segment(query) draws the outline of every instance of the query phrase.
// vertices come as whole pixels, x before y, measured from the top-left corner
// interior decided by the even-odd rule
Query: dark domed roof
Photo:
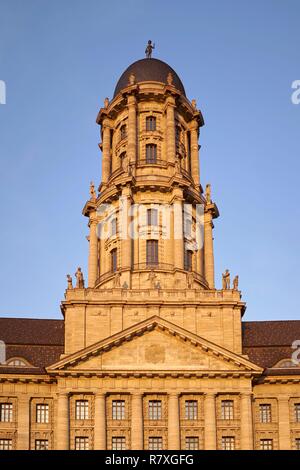
[[[137,61],[132,64],[124,71],[119,80],[116,86],[114,93],[114,97],[123,89],[129,86],[129,75],[134,74],[137,82],[150,81],[156,81],[161,82],[167,84],[167,77],[170,72],[173,77],[173,84],[184,96],[185,94],[184,87],[178,75],[169,65],[162,61],[157,59],[152,58],[150,59],[146,58]]]

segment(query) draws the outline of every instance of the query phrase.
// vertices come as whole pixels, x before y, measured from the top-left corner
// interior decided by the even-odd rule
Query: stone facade
[[[287,365],[264,367],[244,350],[242,323],[245,306],[237,285],[219,290],[215,286],[213,239],[213,221],[219,214],[208,185],[205,195],[201,184],[198,140],[203,118],[194,101],[187,100],[180,78],[168,65],[154,58],[134,63],[122,76],[112,101],[106,100],[96,120],[101,127],[102,179],[98,195],[91,184],[91,197],[84,206],[83,213],[89,220],[89,251],[88,284],[85,288],[80,281],[76,287],[69,281],[61,307],[64,318],[64,349],[40,369],[25,354],[19,355],[22,365],[12,361],[0,366],[0,448],[25,449],[262,449],[300,449],[300,370],[284,355]],[[189,207],[189,217],[184,217],[185,204]],[[133,227],[134,237],[128,235],[128,227]],[[173,208],[170,212],[161,211],[162,207]],[[197,214],[199,206],[201,210],[200,224]]]

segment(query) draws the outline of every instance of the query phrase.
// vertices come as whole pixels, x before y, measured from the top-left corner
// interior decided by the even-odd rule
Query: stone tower
[[[91,197],[84,206],[83,213],[89,220],[89,263],[87,288],[68,289],[62,307],[65,320],[65,355],[70,354],[154,316],[162,318],[241,355],[241,318],[245,307],[238,290],[228,289],[219,291],[214,288],[213,219],[219,216],[217,207],[211,200],[209,184],[203,194],[199,160],[199,132],[204,123],[201,111],[197,109],[195,100],[189,101],[180,78],[170,66],[158,59],[143,59],[131,64],[120,77],[111,101],[106,98],[96,120],[100,127],[102,159],[102,181],[97,195],[92,185]]]

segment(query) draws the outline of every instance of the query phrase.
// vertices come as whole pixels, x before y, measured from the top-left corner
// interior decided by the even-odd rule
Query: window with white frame
[[[126,438],[123,436],[113,436],[112,439],[112,450],[126,450]]]
[[[35,440],[35,450],[48,450],[48,440],[42,439],[39,439]]]
[[[261,439],[260,442],[260,449],[263,450],[273,450],[273,439]]]
[[[162,419],[162,402],[159,400],[150,400],[148,404],[148,409],[149,419],[152,420],[157,420]]]
[[[40,404],[37,404],[36,407],[36,422],[39,423],[49,423],[49,405],[44,403]]]
[[[163,442],[162,437],[158,436],[151,436],[150,438],[149,436],[148,447],[149,445],[149,450],[162,450],[163,448]]]
[[[234,404],[233,400],[222,400],[221,405],[221,419],[226,420],[230,420],[234,419]]]
[[[234,450],[235,448],[235,437],[231,436],[223,436],[222,439],[222,450]]]
[[[80,436],[82,437],[75,437],[75,450],[89,450],[89,438],[84,436],[85,437]]]
[[[89,404],[88,400],[76,400],[76,413],[75,411],[76,420],[84,420],[89,419]]]
[[[185,449],[188,450],[198,450],[199,448],[199,438],[194,436],[189,436],[185,438]]]
[[[0,439],[0,451],[3,450],[12,450],[12,439]]]
[[[261,404],[259,405],[260,421],[262,423],[270,423],[272,420],[271,408],[271,404]]]
[[[11,403],[0,403],[0,421],[3,422],[12,422],[13,420],[13,404]]]
[[[124,420],[125,418],[125,401],[123,400],[113,400],[112,403],[112,419],[115,420]]]
[[[6,364],[9,366],[18,367],[28,367],[28,363],[24,360],[20,358],[11,358],[13,359],[9,359]]]
[[[185,403],[185,419],[190,420],[197,420],[198,418],[198,404],[197,400],[186,400]]]

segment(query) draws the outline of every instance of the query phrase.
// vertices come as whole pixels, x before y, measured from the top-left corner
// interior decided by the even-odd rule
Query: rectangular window
[[[222,450],[234,450],[235,448],[235,438],[231,436],[225,436],[227,437],[222,437]]]
[[[12,450],[12,440],[10,439],[0,439],[0,450]]]
[[[147,225],[152,226],[157,226],[158,224],[158,210],[156,209],[150,208],[152,209],[147,209]]]
[[[76,403],[76,420],[84,420],[89,419],[89,404],[88,400],[77,400]]]
[[[111,270],[112,272],[116,272],[117,270],[117,249],[115,248],[113,249],[112,249],[110,253],[111,255]]]
[[[111,220],[111,236],[113,236],[117,234],[117,219],[115,218]]]
[[[198,404],[197,400],[186,400],[185,403],[185,419],[192,420],[197,420],[198,418]]]
[[[234,404],[232,400],[223,400],[221,403],[221,419],[226,420],[230,420],[234,419]]]
[[[89,441],[88,437],[76,437],[75,440],[75,450],[89,450]]]
[[[1,403],[0,406],[0,421],[3,422],[12,422],[13,418],[13,404],[11,403]]]
[[[116,400],[112,401],[112,419],[115,420],[124,420],[125,418],[125,401],[123,400]]]
[[[189,238],[192,237],[193,222],[190,218],[186,218],[185,216],[184,223],[184,233],[185,237]]]
[[[187,271],[192,271],[193,253],[191,250],[185,250],[185,257],[184,261],[185,267],[183,268]]]
[[[162,437],[149,437],[149,450],[162,450],[163,448],[162,443],[163,445]]]
[[[35,450],[48,450],[48,440],[42,440],[38,439],[40,440],[35,440]]]
[[[300,438],[296,438],[295,441],[295,448],[296,450],[300,450]]]
[[[36,422],[39,423],[49,423],[49,405],[47,404],[37,404],[36,407]]]
[[[146,130],[149,131],[155,131],[156,129],[156,118],[153,116],[150,116],[146,117]]]
[[[263,450],[273,450],[273,439],[261,439],[260,442],[260,449]]]
[[[271,412],[271,404],[262,404],[259,406],[260,416],[260,422],[263,423],[270,423],[272,419]]]
[[[296,422],[300,422],[300,403],[295,403],[294,408],[295,416],[295,420]]]
[[[198,450],[199,448],[199,438],[197,437],[190,437],[190,436],[185,438],[185,446],[186,450]]]
[[[149,419],[150,420],[158,420],[162,419],[162,404],[160,400],[150,400],[148,405]]]
[[[126,442],[125,437],[121,436],[115,436],[113,437],[112,438],[112,450],[126,450]]]
[[[147,240],[146,245],[146,258],[147,266],[156,266],[158,263],[158,240]]]
[[[157,146],[154,144],[147,144],[146,147],[146,162],[150,164],[152,163],[156,163],[157,161]]]

